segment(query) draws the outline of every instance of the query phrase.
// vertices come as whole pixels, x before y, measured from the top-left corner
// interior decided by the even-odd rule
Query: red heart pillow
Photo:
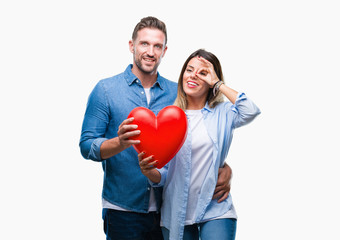
[[[149,109],[142,107],[138,107],[132,110],[127,118],[134,117],[133,124],[139,125],[137,129],[141,130],[141,134],[130,139],[137,139],[141,141],[140,144],[134,145],[133,146],[138,153],[144,151],[145,153],[144,158],[154,154],[154,160],[158,160],[157,168],[160,169],[172,159],[182,146],[186,138],[187,132],[187,119],[183,110],[176,106],[167,106],[160,111],[157,116]]]

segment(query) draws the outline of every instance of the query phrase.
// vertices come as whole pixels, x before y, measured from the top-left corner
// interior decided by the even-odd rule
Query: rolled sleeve
[[[90,150],[88,156],[88,158],[93,160],[96,161],[102,161],[103,159],[101,158],[100,149],[101,146],[104,141],[109,140],[106,138],[97,138],[92,142]]]
[[[234,105],[233,104],[232,110],[235,114],[236,112],[234,124],[235,127],[239,127],[247,124],[254,120],[261,112],[259,108],[255,105],[255,103],[248,98],[243,92],[239,92],[238,95]]]
[[[100,150],[101,144],[106,141],[105,134],[107,127],[109,123],[109,109],[104,88],[101,84],[101,82],[98,83],[90,95],[88,101],[87,107],[84,118],[81,135],[79,146],[80,146],[82,156],[86,159],[90,159],[96,161],[101,161]]]
[[[161,169],[157,169],[161,175],[161,179],[159,183],[153,183],[153,182],[149,180],[149,182],[152,187],[160,187],[164,186],[165,183],[168,170],[168,164],[166,165],[162,168]]]

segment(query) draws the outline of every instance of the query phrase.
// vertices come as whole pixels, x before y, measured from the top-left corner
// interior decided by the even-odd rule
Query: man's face
[[[165,36],[163,32],[157,29],[145,28],[140,30],[139,29],[136,40],[132,42],[132,41],[129,42],[130,50],[133,53],[134,63],[140,71],[146,74],[151,74],[155,72],[161,62],[161,60],[165,53],[167,49],[165,45]]]

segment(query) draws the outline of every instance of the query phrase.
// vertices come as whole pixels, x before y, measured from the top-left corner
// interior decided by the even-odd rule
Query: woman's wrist
[[[224,82],[219,80],[219,81],[216,82],[213,86],[213,94],[214,96],[217,95],[218,92],[221,85],[225,83]]]
[[[209,86],[212,88],[214,88],[217,83],[221,81],[218,79],[217,81],[213,81],[213,83]]]

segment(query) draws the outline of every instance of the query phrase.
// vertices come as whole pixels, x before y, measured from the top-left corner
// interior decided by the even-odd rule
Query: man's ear
[[[134,53],[134,47],[133,42],[131,39],[129,42],[129,48],[131,53]]]
[[[166,52],[168,47],[166,45],[163,51],[162,58],[163,58]]]

